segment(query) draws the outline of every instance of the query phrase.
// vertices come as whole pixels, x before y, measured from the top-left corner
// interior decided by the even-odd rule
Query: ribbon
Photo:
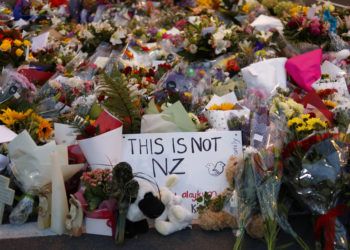
[[[289,143],[287,145],[283,150],[282,156],[284,160],[285,159],[288,158],[297,148],[301,148],[303,152],[305,152],[313,145],[317,143],[330,138],[337,139],[338,139],[339,135],[340,134],[334,134],[330,133],[326,132],[328,133],[318,134],[314,135],[307,138],[301,141],[292,141]]]
[[[344,205],[340,205],[330,210],[325,214],[318,217],[315,224],[314,229],[314,233],[316,240],[320,241],[322,234],[323,230],[324,231],[325,237],[325,245],[324,250],[333,250],[334,248],[335,230],[335,226],[336,218],[344,214],[348,211],[350,210],[348,206]]]

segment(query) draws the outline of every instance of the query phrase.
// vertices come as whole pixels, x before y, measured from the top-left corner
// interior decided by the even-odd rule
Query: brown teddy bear
[[[226,190],[217,196],[212,198],[208,198],[205,206],[200,206],[198,210],[199,214],[198,219],[198,223],[201,228],[205,230],[213,230],[218,231],[227,228],[238,229],[238,222],[236,217],[224,209],[225,204],[227,204],[232,196],[234,191],[234,178],[238,173],[240,166],[239,164],[244,164],[243,160],[233,156],[231,156],[228,161],[225,170],[226,178],[230,185]],[[247,233],[253,238],[262,238],[264,235],[264,226],[263,219],[261,214],[256,214],[251,217],[248,222],[246,229]]]

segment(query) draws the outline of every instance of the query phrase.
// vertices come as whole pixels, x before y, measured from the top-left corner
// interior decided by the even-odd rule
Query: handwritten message
[[[172,174],[179,175],[179,182],[172,190],[183,198],[183,203],[191,212],[196,213],[196,199],[201,196],[206,192],[216,195],[220,193],[229,185],[227,181],[224,173],[227,161],[231,155],[238,156],[242,156],[242,140],[240,131],[224,131],[220,132],[172,133],[138,134],[123,135],[123,160],[129,162],[136,172],[141,172],[153,177],[157,182],[159,186],[164,186],[168,176]]]

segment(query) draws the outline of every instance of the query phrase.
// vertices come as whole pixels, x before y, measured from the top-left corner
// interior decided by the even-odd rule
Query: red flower
[[[97,102],[101,102],[105,100],[105,95],[99,95],[97,99],[99,101]]]
[[[141,46],[141,49],[146,52],[149,52],[151,50],[149,48],[145,46]]]
[[[234,59],[232,59],[228,61],[226,65],[226,70],[229,72],[237,72],[241,69],[240,68],[236,60]]]
[[[62,5],[67,5],[67,0],[50,0],[50,5],[53,7],[58,7]]]
[[[169,64],[165,63],[164,64],[160,64],[159,63],[158,68],[162,68],[168,70],[169,70],[173,67]]]
[[[129,66],[125,67],[127,68],[124,68],[123,72],[126,76],[127,75],[131,74],[132,70],[133,69]]]
[[[87,136],[91,137],[95,135],[96,135],[97,131],[97,128],[96,127],[92,125],[88,125],[84,130]]]
[[[150,68],[147,74],[146,73],[146,77],[154,77],[155,76],[155,72],[154,69]]]

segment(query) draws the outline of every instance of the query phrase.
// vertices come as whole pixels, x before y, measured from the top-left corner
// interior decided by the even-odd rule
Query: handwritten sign
[[[5,204],[10,205],[12,205],[14,198],[15,191],[11,189],[8,188],[9,182],[11,181],[7,177],[0,175],[0,224],[2,224],[3,215],[4,211]]]
[[[229,186],[225,176],[225,169],[227,161],[231,155],[238,156],[242,156],[242,140],[240,131],[221,131],[223,132],[167,133],[143,134],[136,134],[124,135],[123,148],[123,160],[129,162],[134,169],[134,172],[142,172],[154,178],[157,182],[159,186],[164,186],[168,176],[172,174],[179,175],[179,183],[171,190],[183,198],[183,203],[191,212],[196,213],[196,198],[203,195],[206,191],[216,196]]]

